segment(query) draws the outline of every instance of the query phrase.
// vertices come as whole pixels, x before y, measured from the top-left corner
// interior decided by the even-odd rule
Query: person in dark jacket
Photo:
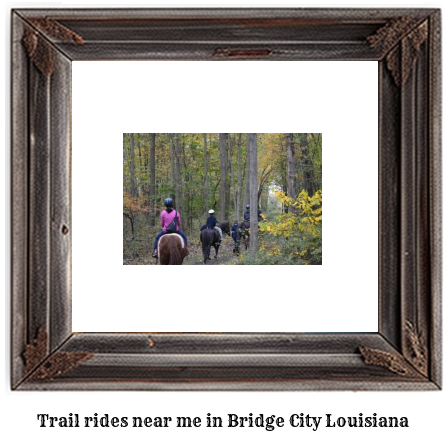
[[[231,233],[233,240],[236,240],[238,236],[237,229],[238,231],[239,226],[237,221],[235,221],[232,227],[231,232],[233,233]]]
[[[233,252],[237,253],[238,255],[239,251],[240,241],[238,231],[239,225],[237,221],[235,221],[231,229],[231,234],[234,241],[234,247]]]
[[[216,219],[214,210],[209,210],[209,216],[206,221],[206,224],[207,228],[214,229],[217,224],[217,219]]]
[[[215,216],[215,211],[211,209],[210,211],[209,209],[209,216],[206,221],[206,224],[202,225],[201,229],[199,230],[201,231],[207,228],[215,230],[217,233],[219,237],[219,239],[220,243],[223,239],[222,231],[219,227],[215,226],[217,225],[217,219]]]

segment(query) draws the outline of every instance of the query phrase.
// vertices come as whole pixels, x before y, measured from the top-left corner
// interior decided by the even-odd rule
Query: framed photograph
[[[11,388],[21,390],[436,390],[441,388],[441,33],[440,10],[434,9],[19,9],[12,12],[12,349]],[[148,123],[146,127],[128,124],[117,140],[118,178],[100,178],[93,186],[88,160],[113,168],[106,131],[101,145],[96,140],[83,151],[80,130],[89,135],[78,117],[81,112],[91,118],[98,111],[94,83],[106,83],[104,100],[112,102],[130,84],[116,78],[108,85],[111,70],[119,70],[131,61],[146,61],[144,77],[155,94],[161,83],[154,78],[168,78],[170,68],[185,72],[191,65],[225,71],[226,81],[211,70],[210,96],[224,99],[246,71],[255,87],[249,97],[265,90],[281,91],[281,105],[288,100],[280,86],[290,62],[305,61],[309,70],[313,63],[323,76],[312,87],[323,87],[340,63],[362,76],[356,65],[375,62],[374,78],[367,77],[372,89],[378,89],[376,114],[358,118],[377,132],[371,165],[359,161],[354,179],[360,195],[346,196],[343,212],[354,203],[365,215],[355,231],[355,247],[346,253],[358,265],[337,265],[332,274],[324,273],[334,300],[330,307],[334,319],[343,320],[349,312],[362,319],[362,308],[354,308],[353,297],[342,303],[344,285],[350,284],[355,292],[376,288],[377,330],[351,332],[339,326],[315,330],[300,326],[299,303],[281,295],[281,286],[272,283],[270,296],[244,294],[244,286],[256,291],[265,280],[247,266],[248,278],[229,292],[220,289],[210,300],[209,295],[194,295],[193,289],[202,289],[219,273],[211,266],[189,267],[123,266],[123,259],[135,261],[136,246],[119,248],[117,261],[122,269],[142,268],[152,297],[140,303],[113,290],[114,265],[106,263],[110,271],[98,270],[93,252],[110,239],[108,216],[117,217],[119,232],[132,233],[131,220],[126,225],[120,212],[108,215],[103,212],[112,191],[123,203],[123,162],[134,139],[151,147],[151,134],[136,134],[149,131],[158,133],[158,153],[184,140],[183,147],[199,144],[205,132],[263,132],[258,124],[232,125],[180,123],[172,98],[167,100],[174,114],[167,125]],[[300,141],[303,132],[322,132],[326,164],[326,130],[308,126],[291,134],[246,134],[247,152],[260,137],[264,143]],[[184,296],[163,294],[153,277],[166,276],[173,285],[190,283],[190,292]],[[91,76],[81,88],[75,78],[82,65],[97,64],[100,81]],[[74,307],[90,308],[97,327],[83,330]],[[130,325],[109,331],[106,320],[125,320],[125,314],[144,322],[144,329]],[[237,144],[238,134],[208,134],[207,138],[229,143],[228,151]],[[295,127],[269,123],[264,132],[277,133]],[[349,280],[361,266],[378,266],[372,277],[368,272]],[[83,220],[95,231],[87,240],[78,229]],[[119,105],[119,114],[138,118],[138,111]],[[377,198],[369,194],[362,175],[377,186]],[[223,320],[245,321],[234,329],[221,329]],[[200,79],[196,85],[180,84],[180,91],[208,86]],[[149,104],[165,115],[160,96]],[[339,186],[324,170],[324,186]],[[204,276],[197,288],[187,275]],[[296,273],[322,266],[292,266]],[[80,208],[79,199],[87,193],[91,203]],[[91,181],[79,197],[79,180]],[[112,296],[119,296],[117,310],[108,306]],[[262,71],[268,72],[269,82],[256,82]],[[194,324],[174,323],[181,314]],[[333,234],[328,219],[324,242]],[[218,106],[208,101],[210,113],[218,114]],[[340,80],[328,88],[345,90]],[[193,158],[185,155],[185,162],[193,170]],[[373,231],[366,217],[377,218]],[[171,199],[168,187],[160,200]],[[87,298],[80,304],[76,301],[83,291]],[[289,295],[299,288],[291,281]],[[322,302],[313,309],[323,315]],[[110,132],[117,123],[109,117]],[[303,141],[319,139],[308,134]],[[266,318],[268,311],[280,318]],[[237,114],[239,102],[230,108]],[[108,247],[100,247],[107,258]],[[324,258],[323,268],[332,265]],[[244,87],[234,95],[243,96]]]
[[[123,137],[123,265],[200,265],[207,264],[224,266],[247,265],[284,265],[309,266],[322,264],[322,133],[150,133],[125,133]],[[241,77],[242,65],[233,63]],[[251,186],[250,174],[256,177]],[[194,109],[195,118],[200,113]],[[250,199],[253,186],[254,198]],[[240,113],[241,118],[249,118]],[[269,106],[264,104],[263,111]]]

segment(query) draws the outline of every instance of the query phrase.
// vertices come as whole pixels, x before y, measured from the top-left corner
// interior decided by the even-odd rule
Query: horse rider
[[[246,209],[244,213],[244,219],[245,221],[249,221],[250,219],[250,205],[246,205]]]
[[[250,205],[246,205],[246,209],[244,213],[244,221],[250,221]],[[262,212],[259,208],[258,211],[258,222],[264,221],[263,220],[262,216]]]
[[[211,208],[208,213],[209,215],[207,219],[205,224],[201,227],[201,231],[206,228],[212,229],[218,231],[220,241],[224,240],[223,239],[223,237],[222,230],[218,227],[216,226],[218,222],[217,223],[217,219],[215,216],[215,211]]]
[[[208,213],[209,213],[209,215],[206,221],[206,224],[207,228],[213,229],[216,227],[217,223],[217,219],[215,216],[215,211],[211,209]]]
[[[175,219],[177,216],[177,223],[175,232],[181,235],[184,241],[185,247],[187,250],[187,238],[185,234],[180,230],[181,220],[180,214],[173,207],[174,203],[172,198],[165,198],[164,203],[166,208],[161,214],[160,219],[162,230],[156,235],[154,244],[152,257],[158,258],[158,241],[161,236],[167,232],[167,228]],[[189,255],[188,249],[186,255]]]

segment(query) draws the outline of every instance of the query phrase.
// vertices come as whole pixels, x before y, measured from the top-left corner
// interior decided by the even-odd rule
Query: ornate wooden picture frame
[[[12,11],[12,359],[11,388],[23,390],[417,390],[441,389],[441,60],[440,9],[173,9],[101,10],[25,9]],[[351,60],[378,60],[379,90],[379,327],[378,333],[151,333],[73,333],[71,327],[71,64],[72,60],[156,60],[161,59],[214,61]]]

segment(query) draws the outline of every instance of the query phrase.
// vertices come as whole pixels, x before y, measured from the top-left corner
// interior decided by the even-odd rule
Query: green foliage
[[[259,252],[253,255],[249,251],[241,252],[241,255],[236,259],[236,264],[241,265],[301,265],[305,264],[302,261],[298,260],[290,254],[284,254],[280,252],[271,254],[265,251]]]
[[[147,259],[149,258],[152,252],[152,245],[153,243],[146,239],[140,239],[142,238],[134,239],[130,239],[125,237],[123,240],[123,259],[128,260],[134,260],[138,258],[142,258],[143,257]]]

